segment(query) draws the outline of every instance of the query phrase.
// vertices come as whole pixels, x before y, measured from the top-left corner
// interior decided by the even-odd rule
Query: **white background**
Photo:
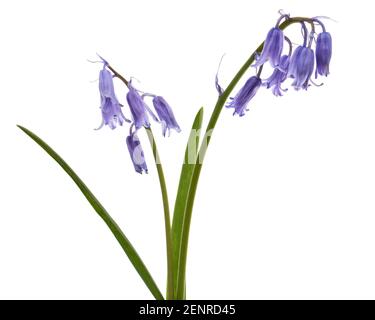
[[[297,16],[330,16],[339,22],[325,21],[335,41],[330,76],[320,88],[312,87],[306,92],[289,91],[283,98],[277,98],[263,88],[252,101],[250,110],[244,118],[232,117],[232,111],[224,110],[219,121],[202,172],[192,223],[188,263],[188,299],[288,299],[375,298],[375,150],[375,110],[373,100],[373,12],[370,1],[143,1],[15,1],[2,2],[0,12],[1,48],[0,205],[0,298],[43,299],[121,299],[152,298],[112,235],[61,168],[14,125],[21,124],[36,132],[60,153],[80,175],[122,227],[146,263],[160,288],[164,291],[166,273],[163,216],[157,176],[144,132],[140,134],[150,170],[149,176],[134,173],[125,143],[128,128],[93,130],[101,121],[97,78],[101,65],[87,62],[99,53],[125,75],[138,78],[137,88],[163,95],[173,107],[183,132],[163,139],[157,124],[153,124],[165,169],[173,205],[185,143],[194,115],[200,106],[206,106],[206,122],[217,97],[213,82],[220,55],[226,53],[219,75],[225,86],[274,24],[281,8]],[[288,32],[296,43],[300,42],[299,28],[295,26]],[[119,99],[124,102],[126,91],[120,83],[116,83]]]

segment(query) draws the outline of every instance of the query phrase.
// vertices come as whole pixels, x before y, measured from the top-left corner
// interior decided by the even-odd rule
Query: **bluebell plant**
[[[218,93],[217,101],[202,137],[200,135],[203,117],[203,107],[196,114],[188,141],[184,161],[182,167],[174,209],[171,215],[166,182],[152,127],[156,125],[161,127],[162,136],[170,136],[170,130],[181,131],[175,112],[172,108],[177,106],[175,101],[172,105],[158,93],[146,93],[138,88],[131,79],[127,79],[115,70],[108,61],[100,57],[99,85],[100,107],[102,122],[99,128],[106,126],[112,129],[117,129],[129,122],[129,133],[124,136],[132,165],[137,173],[148,173],[147,157],[144,153],[138,134],[139,130],[145,130],[152,149],[152,153],[158,174],[163,204],[166,245],[167,267],[167,284],[166,295],[163,294],[132,244],[96,197],[67,163],[49,146],[41,139],[25,127],[19,126],[22,130],[45,150],[65,171],[73,180],[97,213],[107,225],[115,237],[155,299],[181,300],[186,298],[186,274],[187,252],[192,214],[197,187],[205,155],[221,112],[225,107],[234,109],[233,115],[244,116],[248,110],[253,98],[264,88],[271,89],[274,96],[282,96],[288,91],[287,82],[296,90],[308,90],[314,82],[311,78],[315,72],[315,79],[319,76],[328,76],[332,54],[332,37],[321,20],[317,18],[297,17],[281,14],[276,23],[268,32],[265,40],[250,56],[226,87],[220,85],[217,71],[215,79],[215,86]],[[294,24],[301,26],[302,36],[295,46],[285,33],[288,27]],[[120,79],[125,86],[122,96],[126,96],[126,103],[120,103],[115,92],[114,80]],[[232,95],[238,84],[248,71],[253,74],[247,76],[242,87]],[[269,75],[263,77],[264,65],[269,65],[272,71]],[[188,148],[193,145],[194,153]]]

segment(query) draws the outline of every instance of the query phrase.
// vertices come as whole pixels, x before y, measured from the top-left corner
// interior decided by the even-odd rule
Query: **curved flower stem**
[[[174,288],[173,260],[173,252],[171,230],[171,223],[170,214],[169,203],[163,168],[160,162],[158,150],[155,141],[153,133],[151,128],[145,128],[149,139],[150,144],[152,148],[154,158],[158,174],[162,196],[164,211],[165,230],[166,236],[167,262],[167,291],[166,300],[173,300]]]
[[[174,298],[174,285],[173,262],[173,252],[171,232],[171,224],[169,204],[167,189],[164,174],[162,165],[160,161],[158,150],[156,144],[153,133],[151,128],[145,128],[147,133],[150,144],[152,149],[156,167],[157,169],[161,191],[164,210],[165,231],[166,237],[167,266],[167,292],[166,299],[170,300]],[[112,71],[115,77],[119,78],[127,87],[129,82],[129,81],[115,70],[111,65],[107,65],[108,69]]]
[[[195,165],[194,168],[187,201],[186,213],[185,214],[181,238],[181,244],[179,256],[179,260],[177,273],[176,294],[176,299],[185,299],[185,288],[186,268],[188,244],[190,227],[193,207],[198,183],[203,162],[209,144],[212,136],[212,134],[225,103],[233,90],[239,81],[254,61],[255,59],[256,53],[261,53],[264,44],[263,42],[249,58],[237,73],[223,93],[218,99],[206,129],[204,137],[203,137],[199,152],[199,156]],[[299,23],[305,21],[313,25],[312,19],[300,17],[296,17],[294,18],[290,18],[284,21],[279,27],[282,30],[295,23]]]
[[[107,68],[112,71],[115,76],[115,77],[119,78],[128,88],[128,85],[129,81],[116,71],[111,65],[107,65]]]

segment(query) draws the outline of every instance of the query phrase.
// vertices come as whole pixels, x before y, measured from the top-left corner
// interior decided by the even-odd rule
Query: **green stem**
[[[263,42],[249,58],[237,73],[223,93],[218,99],[206,129],[204,137],[201,144],[197,161],[194,167],[191,183],[187,200],[186,212],[184,218],[181,240],[181,244],[179,258],[179,267],[177,272],[176,295],[176,299],[184,299],[186,268],[188,245],[189,236],[193,207],[198,183],[203,162],[209,144],[212,136],[213,131],[226,101],[237,84],[248,69],[255,60],[256,53],[261,53],[264,45]],[[299,17],[295,17],[286,20],[278,27],[283,30],[289,26],[289,25],[303,21],[311,23],[311,19]]]
[[[158,174],[162,197],[164,212],[165,231],[166,237],[167,264],[167,292],[166,299],[170,300],[174,298],[174,284],[173,261],[173,251],[171,231],[171,224],[169,204],[167,189],[164,174],[162,165],[160,161],[158,150],[156,144],[153,133],[151,128],[145,128],[147,133],[150,144],[153,151],[153,154]],[[107,65],[107,68],[113,72],[114,76],[121,80],[128,88],[129,81],[115,70],[111,65]]]
[[[159,178],[160,185],[164,210],[165,231],[166,239],[167,263],[167,292],[166,299],[171,301],[174,297],[174,285],[173,262],[173,251],[171,231],[171,223],[170,214],[169,203],[166,184],[164,175],[163,168],[160,162],[158,151],[153,134],[151,128],[146,128],[146,130],[153,153],[154,158]]]

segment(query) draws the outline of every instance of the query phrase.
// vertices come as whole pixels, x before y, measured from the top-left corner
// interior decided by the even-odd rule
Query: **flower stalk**
[[[152,148],[154,159],[158,174],[164,209],[164,213],[165,231],[166,239],[167,261],[167,291],[166,300],[173,300],[174,288],[173,250],[171,231],[171,222],[169,204],[167,189],[164,174],[162,164],[161,166],[158,150],[156,145],[154,136],[151,128],[145,128],[150,144]]]
[[[219,97],[212,113],[203,138],[199,151],[199,158],[194,166],[190,187],[186,203],[186,210],[184,218],[179,250],[180,250],[179,259],[176,263],[177,272],[176,293],[176,299],[180,300],[185,299],[186,273],[187,254],[190,229],[192,214],[197,188],[202,167],[206,152],[212,137],[213,131],[216,125],[222,110],[227,100],[238,83],[245,73],[253,63],[255,59],[262,52],[264,45],[264,41],[247,60],[237,73],[224,91]],[[296,23],[306,22],[311,24],[313,28],[313,20],[309,18],[299,17],[295,17],[293,18],[289,18],[280,24],[280,30],[284,30],[289,26]]]
[[[151,127],[145,127],[149,142],[152,149],[154,160],[157,170],[162,198],[164,213],[165,232],[166,242],[167,264],[167,289],[166,300],[173,300],[174,286],[174,279],[173,256],[173,248],[171,232],[171,223],[169,203],[167,188],[162,164],[161,163],[154,135]],[[128,88],[131,81],[129,81],[119,73],[110,65],[107,65],[108,69],[112,71],[115,77],[119,78]]]

